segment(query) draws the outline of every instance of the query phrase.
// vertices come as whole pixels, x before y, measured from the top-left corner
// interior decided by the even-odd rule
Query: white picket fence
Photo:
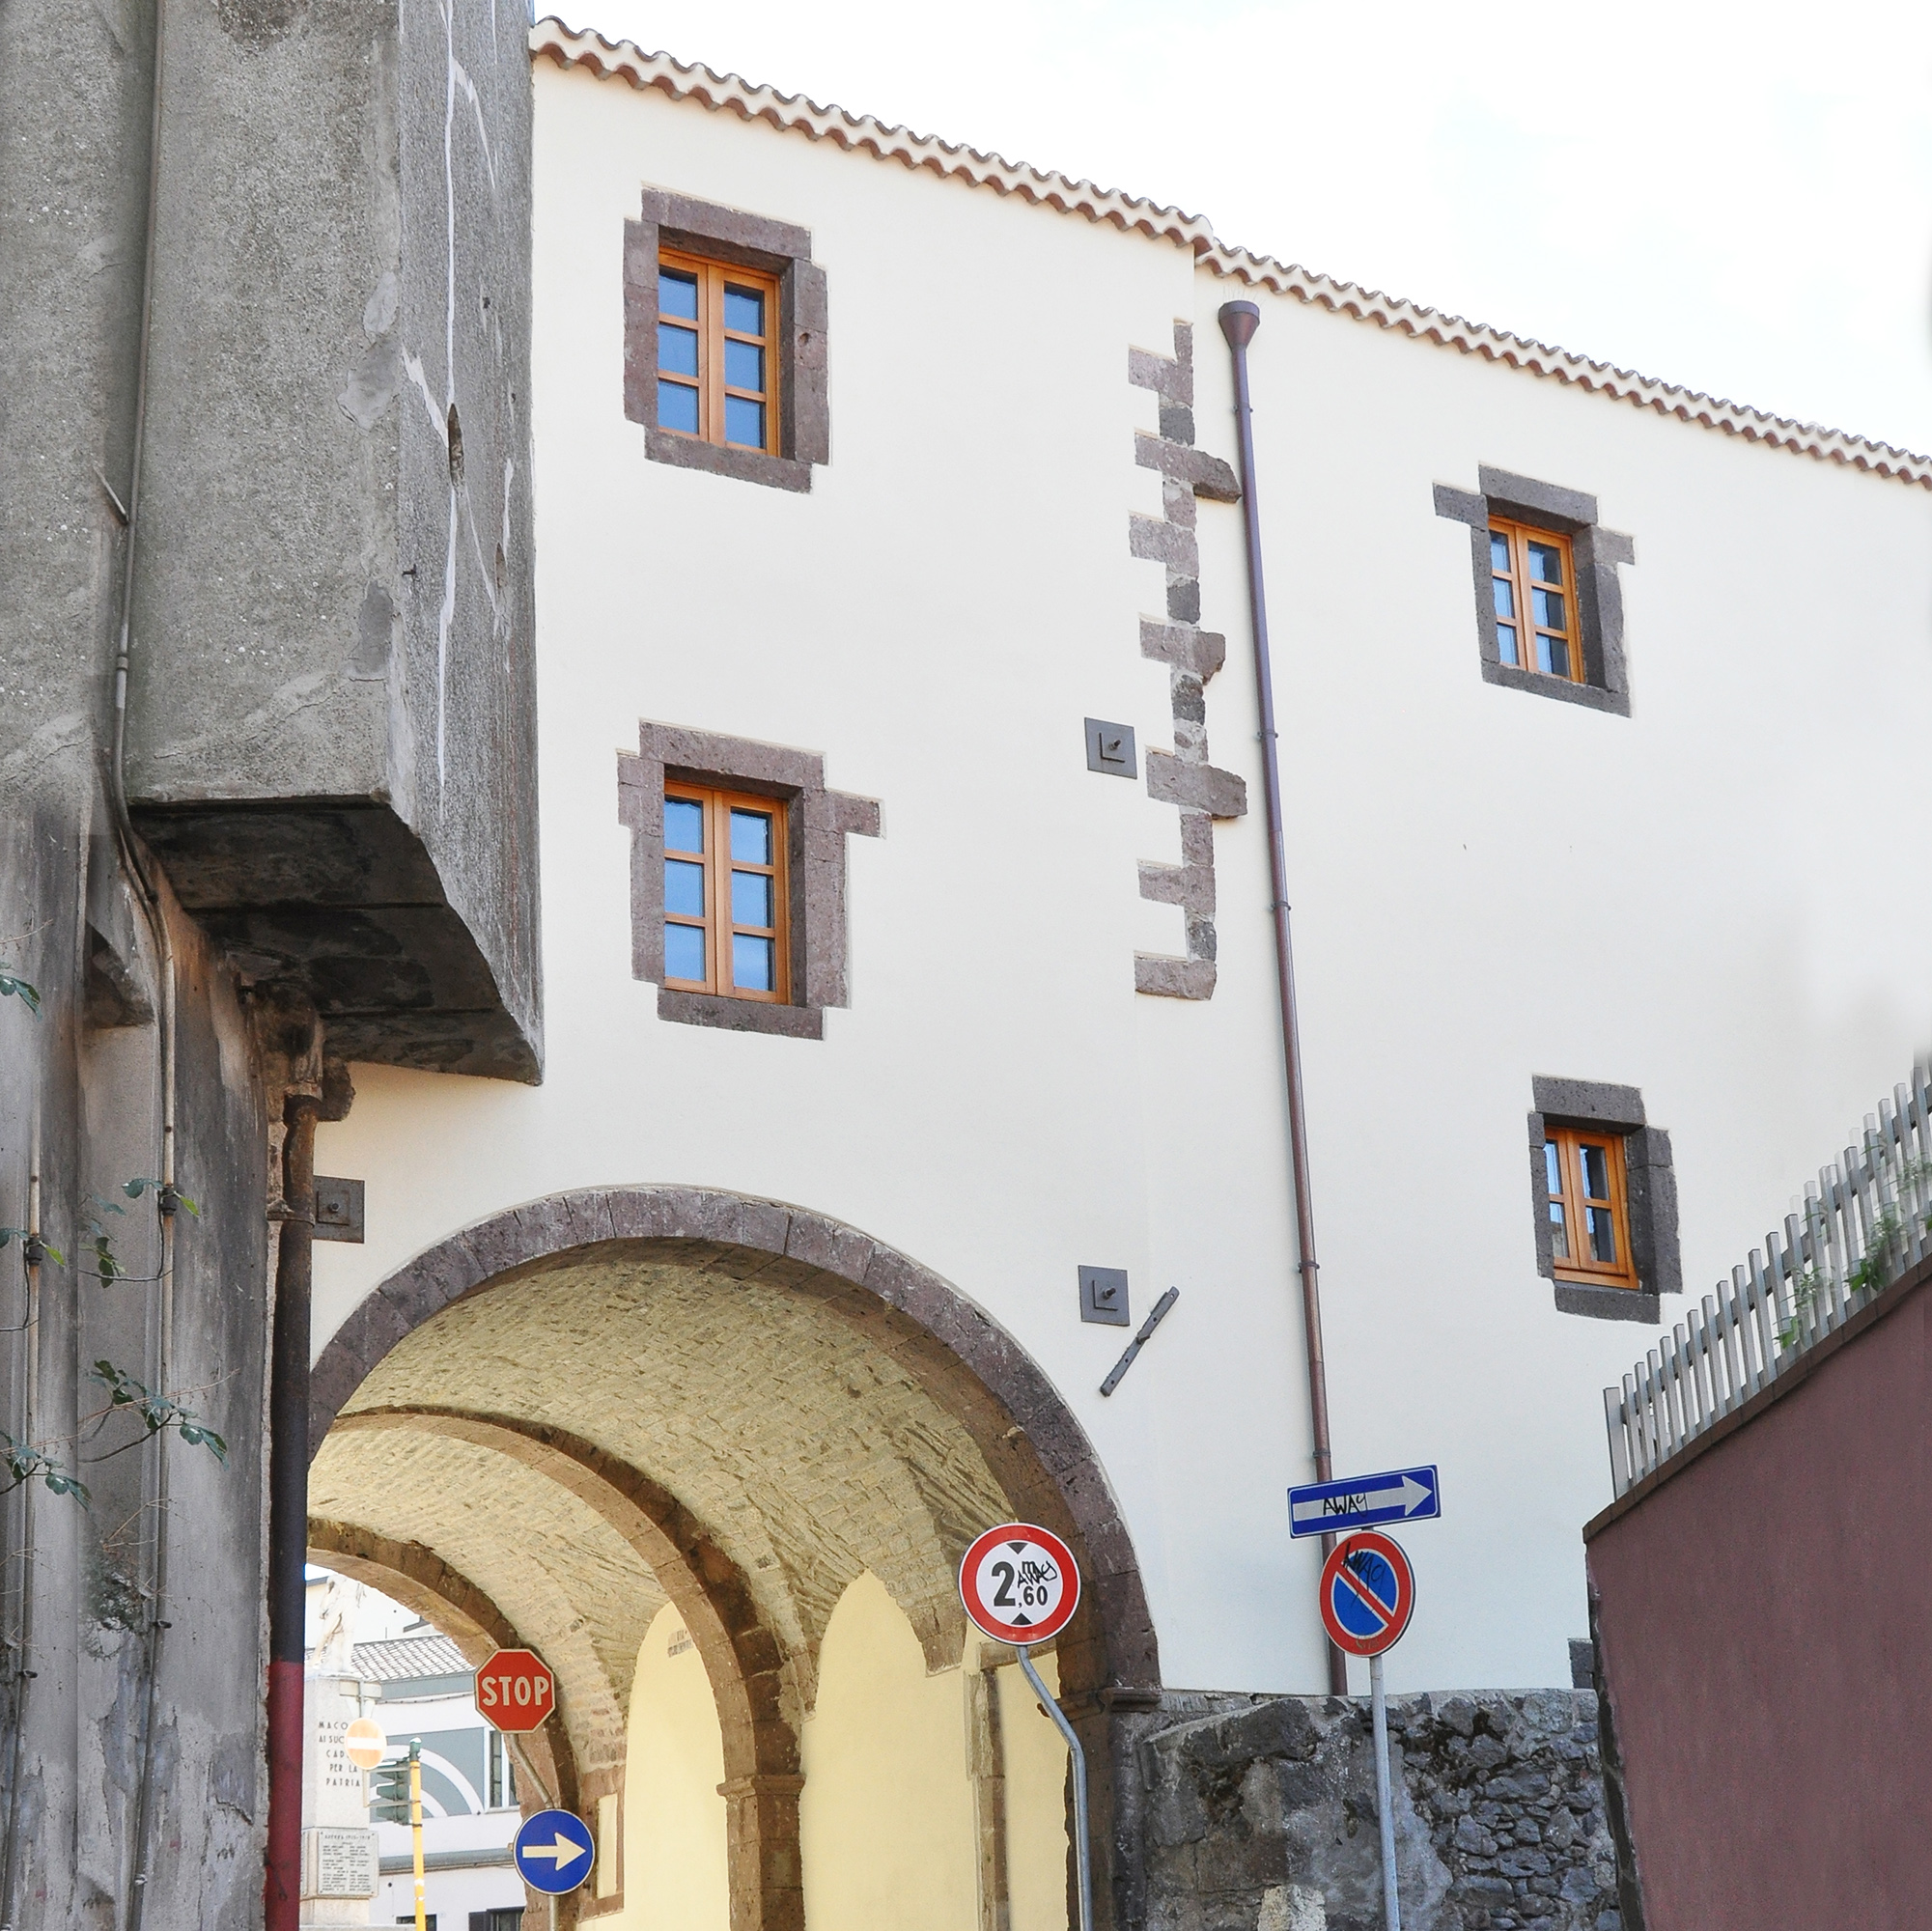
[[[1865,1120],[1861,1143],[1823,1169],[1797,1211],[1756,1249],[1623,1379],[1622,1386],[1604,1389],[1613,1486],[1618,1497],[1750,1398],[1932,1250],[1932,1072],[1922,1066]]]

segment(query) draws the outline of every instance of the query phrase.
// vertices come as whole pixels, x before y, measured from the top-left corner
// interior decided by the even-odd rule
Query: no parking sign
[[[1406,1629],[1415,1602],[1414,1577],[1405,1553],[1388,1537],[1374,1531],[1359,1531],[1341,1540],[1327,1560],[1321,1578],[1319,1609],[1330,1637],[1345,1653],[1372,1659],[1394,1645]]]

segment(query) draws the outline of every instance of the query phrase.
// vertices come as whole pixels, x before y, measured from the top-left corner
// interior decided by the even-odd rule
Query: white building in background
[[[310,1795],[304,1809],[313,1821],[370,1827],[367,1775],[348,1763],[338,1733],[351,1718],[366,1717],[381,1725],[392,1760],[417,1742],[421,1750],[427,1913],[434,1931],[518,1931],[526,1898],[509,1848],[520,1821],[512,1741],[483,1720],[474,1702],[474,1672],[453,1641],[421,1618],[365,1584],[317,1570],[310,1582],[312,1655],[307,1712],[317,1761],[325,1765],[333,1803]],[[408,1825],[378,1822],[378,1889],[365,1905],[337,1901],[305,1907],[304,1923],[414,1923],[413,1854]]]
[[[1636,1324],[1666,1322],[1932,1033],[1932,912],[1913,807],[1932,683],[1932,466],[1890,449],[1738,409],[1227,247],[1199,220],[546,24],[537,29],[534,389],[546,1066],[536,1086],[358,1065],[353,1111],[319,1132],[318,1167],[366,1186],[366,1238],[318,1251],[316,1548],[432,1613],[470,1662],[514,1635],[557,1668],[562,1708],[540,1775],[601,1832],[586,1917],[697,1928],[751,1886],[760,1923],[923,1924],[1060,1923],[1059,1747],[951,1601],[951,1564],[1003,1512],[1049,1517],[1088,1562],[1090,1610],[1057,1656],[1061,1685],[1094,1733],[1178,1692],[1320,1692],[1314,1551],[1287,1538],[1283,1490],[1312,1473],[1230,367],[1217,315],[1234,297],[1260,308],[1250,357],[1336,1470],[1439,1463],[1444,1515],[1413,1534],[1421,1606],[1388,1670],[1395,1690],[1568,1684],[1588,1621],[1579,1527],[1609,1494],[1598,1390],[1628,1366]],[[421,1732],[464,1847],[500,1829],[472,1712],[435,1700],[455,1647],[386,1673],[405,1639],[355,1650]],[[1114,1393],[1100,1384],[1167,1287],[1181,1298]],[[1132,1885],[1132,1828],[1105,1798],[1109,1882]],[[498,509],[464,499],[482,555]]]

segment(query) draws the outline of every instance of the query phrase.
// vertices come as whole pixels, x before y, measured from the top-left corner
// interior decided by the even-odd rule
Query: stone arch
[[[929,1528],[956,1559],[964,1511],[1001,1505],[1062,1533],[1080,1558],[1085,1581],[1081,1611],[1057,1643],[1063,1698],[1088,1734],[1098,1780],[1095,1854],[1104,1889],[1110,1862],[1110,1715],[1115,1708],[1145,1707],[1159,1695],[1159,1654],[1131,1542],[1099,1462],[1079,1426],[1021,1345],[941,1277],[856,1229],[778,1201],[686,1188],[638,1187],[569,1193],[532,1202],[466,1228],[413,1258],[357,1305],[321,1354],[312,1376],[311,1441],[325,1445],[331,1427],[426,1429],[507,1455],[578,1496],[651,1563],[664,1590],[690,1604],[692,1637],[705,1641],[723,1729],[741,1741],[723,1789],[729,1805],[734,1931],[787,1931],[803,1923],[797,1848],[797,1731],[782,1708],[786,1669],[808,1674],[814,1653],[758,1609],[758,1587],[680,1500],[621,1459],[554,1424],[501,1413],[503,1404],[401,1406],[409,1396],[377,1379],[353,1413],[342,1413],[393,1352],[459,1305],[525,1283],[542,1302],[559,1284],[591,1267],[690,1270],[731,1288],[816,1311],[888,1363],[895,1385],[917,1389],[983,1467],[992,1502],[922,1489]],[[931,1546],[924,1559],[925,1594],[906,1604],[933,1667],[958,1664],[965,1628]]]

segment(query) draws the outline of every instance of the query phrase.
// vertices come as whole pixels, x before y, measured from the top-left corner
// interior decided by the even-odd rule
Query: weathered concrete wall
[[[177,986],[178,1176],[201,1213],[177,1215],[171,1351],[160,1367],[160,1222],[152,1190],[130,1200],[126,1183],[158,1174],[162,1077],[154,950],[106,840],[89,840],[58,802],[14,825],[0,851],[0,955],[41,993],[38,1019],[17,995],[0,999],[0,1226],[27,1225],[29,1173],[41,1173],[41,1226],[58,1253],[30,1275],[17,1234],[0,1251],[0,1429],[87,1483],[87,1504],[30,1479],[0,1506],[0,1832],[12,1825],[17,1925],[40,1928],[123,1920],[132,1878],[150,1670],[154,1670],[149,1923],[243,1927],[260,1896],[261,1424],[265,1370],[266,1127],[251,1029],[230,976],[206,938],[170,907]],[[171,1431],[154,1441],[125,1409],[114,1414],[93,1366],[104,1359],[170,1392],[226,1438],[227,1463]],[[103,1281],[91,1227],[104,1229],[127,1277]],[[158,1506],[159,1456],[166,1455],[169,1503]],[[165,1581],[156,1582],[161,1523],[166,1522]]]
[[[1612,1709],[1648,1931],[1744,1931],[1766,1925],[1857,1924],[1861,1931],[1901,1931],[1926,1923],[1932,1851],[1922,1817],[1929,1757],[1923,1712],[1925,1607],[1932,1584],[1924,1526],[1932,1485],[1932,1264],[1908,1276],[1681,1457],[1598,1518],[1586,1532],[1602,1665]]]
[[[523,11],[507,0],[470,0],[444,14],[429,0],[312,6],[305,0],[224,0],[170,11],[158,197],[155,302],[129,742],[129,787],[137,822],[164,855],[185,902],[216,935],[249,981],[303,990],[354,1057],[532,1078],[539,1060],[528,388],[530,89]]]
[[[126,479],[137,292],[128,264],[138,265],[146,162],[145,106],[150,57],[147,23],[134,8],[75,10],[53,0],[22,0],[0,11],[0,818],[24,832],[31,801],[63,798],[79,816],[92,786],[92,732],[111,654],[112,589],[119,559],[114,512],[96,471]]]
[[[1137,1759],[1144,1863],[1144,1922],[1149,1931],[1380,1931],[1383,1919],[1375,1777],[1367,1704],[1361,1699],[1194,1697],[1169,1692],[1160,1712],[1125,1721]],[[1390,1700],[1389,1722],[1395,1769],[1397,1853],[1405,1931],[1619,1931],[1614,1855],[1602,1805],[1595,1695],[1584,1691],[1425,1694]]]

